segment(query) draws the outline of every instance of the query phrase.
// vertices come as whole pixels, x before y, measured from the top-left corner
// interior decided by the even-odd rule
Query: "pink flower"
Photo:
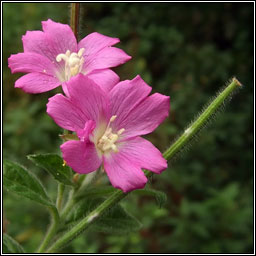
[[[47,112],[60,127],[76,132],[79,140],[70,140],[61,145],[61,149],[64,159],[67,163],[75,172],[83,174],[92,172],[98,169],[102,164],[113,186],[126,192],[144,187],[147,181],[146,177],[141,169],[144,168],[158,174],[167,168],[167,162],[162,156],[159,150],[148,141],[138,136],[150,133],[168,116],[169,110],[169,97],[156,93],[150,96],[151,88],[138,76],[133,79],[120,82],[108,93],[104,93],[96,83],[87,77],[79,74],[68,82],[69,97],[58,94],[50,98],[47,107]]]
[[[132,58],[122,50],[111,46],[121,41],[117,38],[112,38],[95,32],[88,35],[78,43],[71,29],[68,25],[57,23],[49,19],[42,22],[43,31],[29,31],[22,37],[24,52],[12,55],[8,58],[9,67],[13,73],[21,72],[28,73],[16,81],[15,86],[22,89],[28,93],[42,93],[53,89],[62,84],[64,91],[66,91],[65,82],[80,73],[85,75],[90,74],[91,79],[96,79],[100,76],[102,81],[101,86],[106,91],[110,89],[119,81],[119,77],[112,71],[108,68],[120,65]]]

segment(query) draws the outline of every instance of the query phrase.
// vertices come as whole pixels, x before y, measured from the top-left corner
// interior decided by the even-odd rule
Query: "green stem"
[[[49,210],[51,214],[51,224],[43,241],[37,251],[37,253],[41,253],[44,252],[47,247],[52,240],[58,228],[59,222],[59,215],[57,209],[54,207],[49,207]]]
[[[176,153],[180,151],[189,140],[205,125],[208,120],[215,112],[218,108],[231,94],[237,87],[241,86],[240,82],[237,79],[233,78],[232,82],[227,86],[205,110],[192,124],[189,128],[187,128],[183,134],[177,139],[175,143],[171,145],[169,149],[167,149],[163,155],[165,159],[170,160]],[[107,210],[112,207],[116,204],[122,199],[128,195],[119,190],[115,192],[92,212],[74,226],[66,233],[61,237],[48,249],[47,253],[52,253],[57,251],[66,245],[87,228],[93,223]],[[148,170],[144,173],[149,177],[151,174]]]
[[[64,220],[66,216],[69,212],[73,206],[74,202],[73,197],[75,190],[73,187],[72,189],[69,193],[69,196],[64,209],[63,210],[60,215],[61,220]]]
[[[235,78],[233,78],[231,83],[221,92],[203,112],[184,132],[163,154],[164,158],[168,160],[175,156],[178,152],[184,148],[184,147],[190,140],[207,122],[210,118],[216,111],[227,98],[231,95],[234,90],[241,86],[241,83]]]
[[[59,183],[58,186],[58,190],[56,202],[56,206],[58,211],[60,212],[62,206],[63,196],[65,188],[65,185],[63,183]]]
[[[79,26],[79,15],[80,7],[80,3],[71,3],[71,13],[70,24],[71,28],[74,33],[76,38],[78,39],[78,34],[79,30],[78,32]]]

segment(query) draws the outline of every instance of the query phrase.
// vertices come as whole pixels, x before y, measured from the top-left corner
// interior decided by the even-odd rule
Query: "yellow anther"
[[[63,162],[62,166],[64,166],[62,167],[66,166],[67,163],[64,159]]]

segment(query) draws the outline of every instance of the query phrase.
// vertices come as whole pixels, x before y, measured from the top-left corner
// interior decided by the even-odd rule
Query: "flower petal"
[[[111,46],[121,41],[117,38],[114,38],[106,36],[96,32],[95,32],[88,35],[80,41],[78,45],[78,49],[84,48],[85,50],[84,55],[87,56],[88,56],[97,52],[101,50],[106,47]]]
[[[8,67],[11,69],[12,73],[21,72],[29,73],[30,72],[34,72],[43,73],[49,75],[55,76],[55,67],[50,60],[46,57],[42,55],[35,53],[25,52],[27,53],[21,53],[15,54],[10,56],[8,60]]]
[[[49,101],[47,105],[47,112],[50,117],[61,127],[68,130],[73,131],[77,131],[84,128],[87,119],[79,108],[75,107],[77,106],[73,104],[72,103],[69,98],[66,97],[61,94],[58,94],[48,99],[50,100]]]
[[[112,185],[116,188],[120,189],[125,193],[136,189],[140,189],[144,187],[147,182],[147,178],[144,173],[139,166],[130,161],[125,155],[120,152],[118,153],[112,153],[111,155],[103,157],[104,168],[107,174]]]
[[[92,72],[88,75],[88,79],[89,78],[99,85],[102,90],[107,93],[109,93],[111,90],[120,80],[119,76],[116,73],[109,69],[105,69],[103,70],[96,70]]]
[[[59,52],[60,53],[65,53],[68,49],[72,52],[77,52],[77,42],[74,34],[71,29],[69,25],[59,23],[55,22],[50,19],[46,20],[48,21],[42,21],[42,26],[43,30],[51,39],[56,48]]]
[[[109,119],[109,104],[107,96],[96,83],[87,77],[81,74],[76,75],[78,76],[73,77],[66,83],[69,94],[70,99],[72,104],[76,105],[84,114],[86,116],[87,120],[91,120],[95,121],[97,126],[100,121]]]
[[[162,123],[169,114],[170,100],[169,96],[167,96],[157,93],[155,93],[144,100],[133,109],[122,122],[117,125],[119,125],[118,129],[123,128],[126,130],[122,134],[122,138],[130,138],[135,136],[144,135],[150,133],[158,127],[160,123]]]
[[[54,51],[55,49],[53,43],[50,39],[44,32],[40,31],[27,31],[25,35],[22,36],[22,37],[24,52],[33,52],[47,57],[51,60],[55,60],[56,58],[56,54]]]
[[[94,54],[88,56],[86,57],[85,55],[85,60],[82,71],[87,74],[92,71],[96,69],[102,69],[114,67],[124,63],[131,59],[132,58],[128,55],[122,50],[118,48],[112,47],[106,47]]]
[[[167,162],[163,157],[160,151],[150,142],[140,137],[136,137],[129,140],[121,142],[122,143],[117,143],[117,145],[120,155],[120,153],[126,157],[128,160],[141,168],[149,170],[155,173],[159,174],[167,168]]]
[[[85,142],[72,140],[64,143],[60,147],[62,152],[63,158],[67,163],[67,165],[71,167],[75,172],[83,174],[92,172],[97,170],[100,166],[102,162],[97,153],[94,144],[90,142]]]
[[[20,88],[27,93],[40,93],[48,91],[53,89],[59,86],[60,84],[59,80],[56,78],[55,77],[40,73],[30,73],[25,75],[20,78],[15,82],[15,86],[16,88]]]
[[[123,128],[121,126],[129,113],[142,101],[148,96],[151,91],[151,87],[146,84],[141,78],[140,76],[136,76],[133,80],[126,80],[119,83],[114,87],[110,93],[111,109],[111,116],[118,115],[116,119],[113,123],[113,127],[115,131]]]
[[[24,51],[25,53],[30,52],[36,53],[41,55],[47,57],[58,70],[61,73],[65,72],[64,71],[64,64],[65,63],[61,62],[60,63],[56,61],[56,58],[58,54],[63,53],[61,48],[59,49],[58,47],[47,34],[41,31],[27,31],[25,35],[23,36],[22,37]]]

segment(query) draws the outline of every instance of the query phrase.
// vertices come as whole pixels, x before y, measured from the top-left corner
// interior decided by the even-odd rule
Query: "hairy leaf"
[[[71,180],[72,180],[72,173],[71,168],[63,164],[63,160],[59,155],[55,154],[38,154],[36,155],[31,155],[27,156],[29,160],[30,160],[38,166],[42,168],[48,172],[58,181],[66,185],[74,185]]]
[[[116,205],[116,206],[107,212],[102,218],[97,221],[93,227],[94,228],[99,231],[109,233],[113,233],[120,234],[132,232],[139,230],[142,226],[142,225],[135,217],[130,214],[120,205]]]
[[[156,201],[160,208],[165,202],[166,202],[167,198],[166,194],[164,192],[152,189],[145,188],[147,189],[142,189],[133,191],[132,193],[140,195],[145,195],[154,196],[156,200]]]
[[[43,186],[40,182],[36,177],[36,176],[31,173],[23,167],[16,163],[9,161],[5,160],[3,163],[3,184],[6,189],[19,195],[25,197],[42,204],[45,205],[53,207],[54,206],[47,194]]]

